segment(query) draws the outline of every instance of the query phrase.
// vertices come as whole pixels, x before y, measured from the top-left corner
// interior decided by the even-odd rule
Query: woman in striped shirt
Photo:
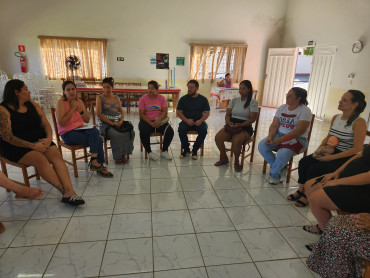
[[[290,194],[287,198],[292,201],[296,201],[295,205],[299,207],[303,207],[307,205],[307,199],[305,195],[303,186],[305,182],[315,177],[318,177],[335,171],[349,159],[353,156],[361,151],[363,147],[364,140],[366,136],[366,123],[364,119],[358,116],[364,111],[366,105],[365,96],[361,91],[355,90],[348,90],[339,101],[338,110],[342,111],[342,114],[335,115],[332,119],[329,132],[325,139],[322,141],[319,147],[326,145],[329,137],[334,135],[339,138],[339,143],[335,148],[335,152],[317,159],[310,155],[303,158],[299,161],[298,174],[299,172],[299,188],[294,194]]]

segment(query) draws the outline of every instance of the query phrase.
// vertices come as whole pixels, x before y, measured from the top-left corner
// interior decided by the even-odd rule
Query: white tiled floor
[[[6,231],[0,235],[0,277],[71,277],[160,278],[207,277],[211,278],[272,277],[315,277],[305,266],[305,259],[309,254],[303,244],[315,241],[318,237],[303,231],[301,226],[315,221],[308,208],[297,208],[285,198],[287,194],[293,192],[297,185],[295,173],[290,184],[283,183],[276,186],[269,185],[261,174],[263,159],[256,151],[253,164],[246,163],[242,173],[235,173],[231,164],[219,167],[212,166],[217,160],[218,151],[214,142],[214,136],[223,124],[224,113],[212,109],[211,117],[207,122],[210,130],[205,143],[205,155],[194,161],[189,158],[180,161],[180,141],[176,133],[169,152],[174,156],[172,161],[161,160],[156,162],[146,160],[140,151],[137,127],[139,113],[135,110],[125,117],[133,122],[136,129],[135,149],[128,165],[116,166],[110,157],[109,169],[114,173],[114,179],[105,179],[87,171],[87,164],[79,162],[79,178],[72,178],[76,191],[84,196],[87,205],[76,208],[61,203],[59,193],[44,181],[32,180],[32,186],[43,188],[45,192],[44,198],[36,201],[14,201],[13,196],[0,189],[0,220],[6,225]],[[315,121],[310,147],[311,153],[328,131],[329,124]],[[258,141],[264,137],[273,117],[274,109],[263,108],[261,114]],[[21,180],[20,172],[15,167],[8,167],[10,177]],[[171,122],[176,132],[178,120],[171,111]]]

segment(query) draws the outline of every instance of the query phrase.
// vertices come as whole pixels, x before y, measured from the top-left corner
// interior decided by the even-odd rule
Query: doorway
[[[265,79],[265,85],[263,95],[262,106],[273,107],[277,108],[285,102],[285,95],[290,88],[294,86],[296,78],[296,84],[307,87],[309,106],[318,119],[323,119],[325,115],[325,107],[334,63],[334,59],[337,49],[336,44],[318,44],[314,46],[312,58],[303,58],[302,61],[307,59],[303,64],[307,63],[311,59],[311,67],[307,66],[305,70],[302,70],[302,75],[299,77],[301,69],[297,67],[298,58],[303,55],[298,55],[299,51],[303,51],[308,47],[284,48],[273,48],[269,49]],[[309,74],[307,71],[309,67]]]

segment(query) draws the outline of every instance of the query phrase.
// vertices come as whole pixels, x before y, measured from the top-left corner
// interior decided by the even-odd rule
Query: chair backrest
[[[256,138],[258,130],[259,120],[259,119],[261,112],[261,107],[258,108],[258,113],[255,123],[254,133],[253,137]]]
[[[312,117],[309,129],[309,131],[307,139],[307,144],[309,145],[312,132],[314,122],[315,118],[315,114],[312,114]],[[308,150],[308,149],[307,147],[304,153],[304,156],[307,156]]]
[[[61,141],[58,131],[56,119],[56,109],[52,107],[53,108],[50,108],[52,118],[53,122],[54,129],[57,141],[58,147],[60,146],[62,141]]]
[[[135,83],[127,83],[128,86],[141,86],[141,83],[135,82],[137,83],[133,82]]]

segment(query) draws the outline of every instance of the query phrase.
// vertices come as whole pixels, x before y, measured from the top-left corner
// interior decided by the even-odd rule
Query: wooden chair
[[[193,136],[194,135],[198,135],[198,132],[194,130],[191,130],[187,132],[187,135]],[[200,155],[203,156],[204,154],[204,141],[201,146],[201,151]],[[182,143],[181,146],[181,150],[180,155],[182,154],[184,149],[183,148]],[[193,143],[197,140],[195,139],[193,140],[187,140],[191,143]]]
[[[155,133],[151,133],[150,135],[151,139],[152,137],[156,137],[156,141],[157,142],[151,142],[150,145],[154,145],[158,144],[160,145],[160,149],[162,149],[163,141],[163,135],[161,133],[157,132]],[[140,141],[140,146],[141,152],[142,152],[144,148],[143,147],[142,143]],[[148,157],[148,154],[145,149],[145,159],[149,158]],[[158,142],[158,138],[157,137],[160,137],[160,139]]]
[[[32,166],[30,166],[20,163],[10,161],[1,156],[0,155],[0,160],[2,171],[8,178],[8,174],[6,164],[8,164],[22,169],[22,171],[24,182],[24,186],[30,187],[30,184],[29,179],[36,177],[37,180],[40,180],[40,177],[36,167]],[[34,173],[30,175],[28,175],[27,168],[29,167],[33,167],[34,169]],[[7,190],[7,192],[10,192],[10,190]]]
[[[243,167],[245,159],[249,157],[250,157],[250,162],[253,162],[254,152],[255,152],[256,138],[258,130],[259,120],[261,109],[259,106],[257,118],[255,122],[254,132],[251,138],[243,143],[242,147],[241,156],[241,166]],[[230,162],[233,156],[233,152],[231,150],[231,146],[230,148],[226,148],[226,152],[230,151]],[[249,154],[245,154],[248,152],[251,147],[252,146],[251,152]],[[247,151],[246,148],[247,144],[248,146]],[[230,142],[232,141],[228,141],[226,142]],[[251,146],[249,145],[252,144]]]
[[[293,162],[293,157],[294,157],[293,155],[289,162],[287,172],[287,176],[286,181],[290,183],[291,173],[294,171],[298,169],[298,167],[294,168],[292,168]],[[315,114],[312,114],[312,118],[311,123],[309,129],[308,138],[308,144],[309,146],[312,130],[313,126],[315,117]],[[267,165],[267,161],[265,159],[264,161],[263,170],[263,174],[267,173],[266,172]],[[303,157],[307,156],[308,150],[308,146],[307,148],[304,152]]]
[[[90,156],[87,152],[86,146],[80,145],[69,145],[63,142],[58,133],[57,125],[56,121],[55,108],[50,108],[51,112],[53,123],[55,133],[57,142],[57,145],[63,157],[62,148],[63,147],[71,151],[72,157],[72,162],[64,159],[65,163],[66,163],[73,166],[74,173],[75,177],[78,177],[77,162],[77,160],[84,159],[86,163],[87,162],[88,162],[87,158]],[[84,156],[76,157],[76,151],[82,149],[84,153]]]
[[[110,140],[108,137],[100,132],[100,136],[103,138],[103,142],[105,157],[105,163],[108,164],[108,149],[111,149],[110,145],[109,148],[107,143],[109,139]],[[95,111],[95,107],[96,103],[95,102],[91,102],[91,108],[90,106],[91,113],[93,124],[94,125],[96,125]]]

